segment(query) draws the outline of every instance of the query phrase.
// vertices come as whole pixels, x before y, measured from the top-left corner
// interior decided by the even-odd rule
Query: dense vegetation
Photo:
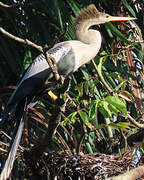
[[[67,40],[75,39],[73,28],[74,18],[79,13],[80,9],[94,3],[98,10],[116,16],[126,16],[137,17],[137,21],[108,23],[97,27],[92,27],[97,29],[101,32],[103,39],[101,50],[94,60],[81,68],[68,78],[69,88],[64,93],[60,88],[53,91],[58,97],[58,102],[54,102],[46,93],[40,102],[33,108],[28,110],[26,117],[26,123],[25,130],[14,171],[12,174],[13,179],[20,176],[29,179],[35,178],[44,179],[48,176],[47,169],[48,167],[50,174],[53,173],[53,180],[57,175],[59,179],[68,179],[80,176],[92,179],[95,174],[99,179],[125,172],[128,166],[133,168],[133,163],[135,159],[136,152],[139,152],[139,158],[141,159],[136,162],[135,166],[143,162],[142,156],[143,152],[143,110],[143,48],[144,24],[143,20],[144,4],[144,0],[117,0],[113,1],[105,0],[29,0],[3,0],[0,4],[0,26],[10,33],[23,39],[27,39],[43,47],[47,46],[52,47],[55,43]],[[0,32],[0,107],[2,112],[7,101],[27,67],[40,52],[36,49],[23,43],[18,42],[4,34]],[[31,147],[38,143],[40,138],[46,135],[49,142],[52,142],[46,144],[51,152],[49,156],[43,155],[43,161],[38,160],[39,164],[31,163],[30,154]],[[2,131],[1,133],[0,146],[0,158],[2,162],[6,154],[6,144],[9,140]],[[11,122],[4,131],[11,137],[14,127],[14,122]],[[103,157],[107,160],[105,173],[100,167]],[[65,110],[62,112],[59,108],[65,101]],[[81,171],[77,171],[73,166],[76,162]],[[109,155],[113,156],[115,164],[112,164]],[[110,164],[115,171],[111,172],[108,166]],[[116,163],[118,167],[124,166],[121,170],[116,170]],[[124,160],[116,159],[124,156]],[[90,171],[87,169],[86,164],[90,167]],[[25,148],[30,150],[24,152]],[[118,160],[122,164],[117,164]],[[48,132],[52,129],[53,133]],[[53,141],[50,140],[53,135]],[[81,158],[85,156],[85,160]],[[62,162],[65,158],[65,163]]]

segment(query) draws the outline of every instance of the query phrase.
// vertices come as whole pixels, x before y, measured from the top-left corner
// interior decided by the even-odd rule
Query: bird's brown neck
[[[82,20],[81,25],[80,23],[78,27],[75,31],[76,38],[80,41],[86,44],[94,44],[99,42],[100,44],[101,42],[101,36],[100,32],[96,30],[90,29],[90,27],[96,24],[94,19],[91,19],[83,21]]]

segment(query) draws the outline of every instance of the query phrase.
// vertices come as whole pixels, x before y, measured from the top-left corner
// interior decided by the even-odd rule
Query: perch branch
[[[1,27],[0,28],[0,32],[3,34],[16,41],[22,43],[26,45],[28,45],[35,48],[42,53],[43,53],[43,48],[41,46],[37,45],[29,40],[27,39],[24,40],[24,39],[17,37],[8,32],[4,29]]]
[[[37,49],[39,51],[45,55],[46,59],[54,74],[56,80],[58,81],[59,79],[59,75],[57,71],[56,64],[56,63],[55,59],[48,54],[48,51],[45,51],[43,47],[36,44],[27,39],[23,39],[19,37],[13,35],[5,30],[4,28],[0,27],[0,32],[6,36],[7,36],[12,39],[16,41],[32,47]]]

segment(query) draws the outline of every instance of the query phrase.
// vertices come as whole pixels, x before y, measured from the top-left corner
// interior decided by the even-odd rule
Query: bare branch
[[[10,8],[11,6],[3,3],[1,2],[0,1],[0,6],[6,8]]]
[[[1,27],[0,28],[0,32],[5,35],[12,39],[13,39],[18,42],[22,43],[26,45],[28,45],[32,47],[37,49],[39,51],[45,55],[46,59],[54,74],[56,81],[60,80],[59,79],[59,75],[57,71],[56,63],[55,59],[48,54],[48,51],[45,52],[45,51],[43,47],[36,44],[27,39],[23,39],[13,35],[12,34],[8,32],[4,29]]]
[[[131,122],[136,126],[139,128],[143,128],[142,129],[144,128],[144,124],[141,124],[137,122],[136,121],[133,117],[132,118],[130,114],[128,114],[128,117]]]
[[[17,3],[10,5],[5,4],[2,2],[0,2],[0,7],[7,8],[15,8],[21,6],[19,5],[23,5],[22,2],[22,1],[23,0],[17,2]]]
[[[101,73],[99,73],[98,68],[93,59],[92,58],[92,63],[97,73],[99,78],[103,84],[105,88],[108,92],[110,95],[113,91],[107,83]]]
[[[14,39],[14,40],[19,42],[30,46],[35,48],[41,52],[42,54],[43,52],[43,48],[41,46],[37,45],[36,44],[32,42],[27,39],[24,40],[24,39],[17,37],[11,34],[1,27],[0,28],[0,32],[5,35],[12,39]]]

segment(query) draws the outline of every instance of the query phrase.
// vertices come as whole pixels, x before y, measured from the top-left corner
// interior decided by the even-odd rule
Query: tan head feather
[[[87,8],[82,9],[77,17],[76,17],[74,25],[74,29],[77,30],[81,24],[85,21],[93,18],[97,18],[99,13],[94,4],[89,5]]]

